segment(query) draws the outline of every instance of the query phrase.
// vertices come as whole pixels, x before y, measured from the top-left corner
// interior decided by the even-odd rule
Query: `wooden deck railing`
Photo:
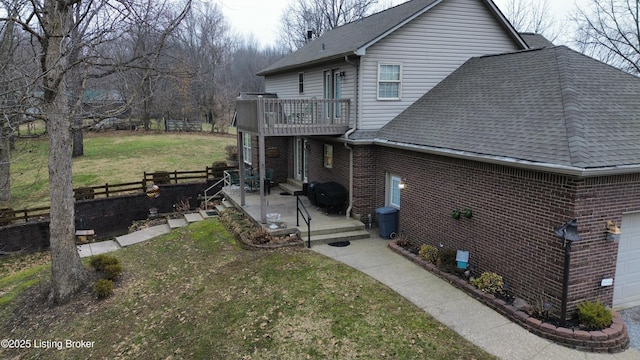
[[[237,114],[237,127],[241,130],[268,135],[340,135],[348,130],[351,116],[349,99],[289,99],[267,98],[259,97],[255,99],[240,99],[236,100]]]

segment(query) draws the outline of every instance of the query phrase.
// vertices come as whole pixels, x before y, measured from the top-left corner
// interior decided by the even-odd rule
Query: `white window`
[[[393,174],[389,174],[387,184],[387,205],[399,209],[400,207],[401,190],[399,185],[401,182],[401,177]]]
[[[252,163],[252,156],[251,145],[252,139],[250,134],[245,132],[242,134],[243,140],[243,150],[242,148],[244,161],[247,165]]]
[[[379,64],[378,73],[378,85],[377,98],[380,100],[399,100],[401,97],[401,64]]]

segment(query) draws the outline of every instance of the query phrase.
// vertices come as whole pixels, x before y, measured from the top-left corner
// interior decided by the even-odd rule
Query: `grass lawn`
[[[151,133],[118,131],[105,133],[86,133],[84,141],[84,156],[73,160],[73,181],[74,187],[133,182],[142,180],[144,172],[202,170],[216,161],[225,159],[224,147],[228,144],[237,144],[234,136],[213,135],[205,133]],[[12,208],[16,209],[31,208],[49,205],[48,159],[48,138],[37,138],[35,139],[20,139],[16,141],[16,150],[11,152],[11,168]]]
[[[65,340],[94,342],[92,349],[0,349],[0,358],[18,356],[22,359],[84,359],[89,358],[130,359],[357,359],[488,359],[493,358],[380,283],[351,268],[303,248],[273,251],[250,251],[241,249],[217,219],[195,223],[144,243],[112,253],[123,262],[124,272],[109,298],[98,302],[88,290],[70,304],[54,308],[47,307],[40,296],[49,272],[47,265],[33,266],[41,261],[30,259],[17,266],[14,258],[4,259],[0,271],[0,328],[4,338],[59,341]],[[20,284],[37,284],[26,290]],[[9,294],[13,300],[1,302]]]

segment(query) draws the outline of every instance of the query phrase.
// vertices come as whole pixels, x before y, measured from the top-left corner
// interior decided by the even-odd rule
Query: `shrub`
[[[483,292],[491,294],[500,294],[504,292],[503,285],[504,285],[502,276],[492,272],[484,272],[481,276],[470,281],[476,287]]]
[[[265,244],[269,243],[273,241],[273,237],[269,232],[269,231],[263,228],[259,228],[252,231],[247,235],[247,239],[250,243],[259,245],[261,244]]]
[[[95,283],[94,287],[94,291],[99,299],[105,298],[109,296],[112,292],[113,288],[113,281],[106,279],[100,279]]]
[[[419,253],[420,258],[435,264],[437,262],[438,258],[438,249],[434,246],[426,244],[421,246]]]
[[[90,187],[80,187],[75,189],[74,190],[74,196],[76,201],[91,199],[94,199],[95,195],[94,189]]]
[[[106,254],[102,254],[91,257],[90,264],[95,270],[103,273],[106,279],[114,280],[123,272],[123,267],[119,259],[113,256]]]
[[[407,235],[403,233],[398,233],[396,239],[396,244],[401,247],[406,248],[410,246],[411,245]]]
[[[122,272],[124,267],[122,265],[119,261],[118,263],[106,265],[104,268],[103,272],[104,274],[106,279],[113,280],[117,279]]]
[[[582,326],[590,330],[600,330],[609,327],[612,322],[612,312],[608,309],[599,301],[594,302],[588,301],[578,304],[577,308],[578,310],[578,319],[581,325]]]
[[[437,263],[437,267],[442,270],[446,272],[453,273],[455,272],[457,267],[456,258],[456,251],[452,249],[445,249],[438,252]]]

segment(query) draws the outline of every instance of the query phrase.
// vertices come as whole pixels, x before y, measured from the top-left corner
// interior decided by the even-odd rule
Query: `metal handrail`
[[[311,248],[310,238],[311,234],[310,227],[311,217],[305,206],[300,199],[301,198],[297,195],[296,194],[297,207],[296,205],[297,211],[297,225],[295,226],[300,226],[299,221],[300,215],[302,215],[303,219],[307,225],[307,236],[308,234],[307,248]],[[305,211],[302,214],[301,208]],[[306,218],[305,216],[306,213]]]
[[[225,170],[223,172],[223,178],[222,178],[204,190],[205,211],[209,209],[208,208],[209,199],[214,198],[221,194],[226,186],[230,186],[230,177],[229,173]],[[220,183],[224,183],[224,184],[220,190],[211,196],[209,197],[207,196],[207,192],[212,190],[212,189],[220,184]]]

